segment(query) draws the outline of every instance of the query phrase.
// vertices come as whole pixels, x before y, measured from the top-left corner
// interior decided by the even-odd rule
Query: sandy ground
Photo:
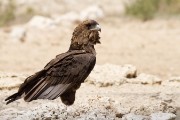
[[[36,117],[40,119],[53,119],[46,114],[45,117],[38,117],[45,113],[43,110],[47,109],[43,107],[47,102],[48,110],[53,108],[50,106],[59,106],[54,108],[56,113],[66,115],[65,117],[59,116],[56,118],[71,119],[73,118],[67,118],[67,116],[75,115],[73,119],[89,119],[95,114],[94,120],[101,117],[104,119],[121,119],[123,115],[130,113],[134,113],[138,115],[143,115],[149,118],[152,113],[163,112],[175,113],[177,115],[176,120],[180,120],[180,88],[179,84],[158,84],[154,85],[150,84],[141,84],[125,83],[120,85],[116,85],[101,87],[87,83],[83,84],[78,91],[75,104],[71,107],[64,106],[59,99],[54,101],[40,100],[34,101],[31,103],[25,103],[22,99],[9,105],[5,105],[4,99],[8,96],[17,91],[17,87],[26,77],[43,68],[46,63],[48,62],[58,54],[67,51],[75,24],[70,25],[62,24],[50,29],[40,29],[32,27],[27,27],[27,24],[19,25],[1,28],[0,29],[0,72],[2,72],[0,76],[0,102],[0,119],[35,119]],[[96,46],[97,56],[97,65],[103,65],[106,63],[114,64],[118,65],[131,64],[137,67],[137,73],[145,73],[152,74],[158,77],[163,81],[169,80],[172,77],[180,76],[179,72],[180,68],[179,60],[180,58],[180,29],[180,21],[177,19],[157,19],[146,22],[142,22],[121,17],[116,15],[122,8],[115,1],[111,3],[114,7],[107,8],[109,1],[103,0],[105,1],[102,7],[108,16],[98,21],[102,28],[101,37],[101,44]],[[10,32],[15,27],[21,27],[26,29],[26,35],[23,43],[10,37]],[[9,85],[4,87],[2,84],[5,80]],[[69,9],[75,4],[73,3],[66,7],[66,9]],[[79,9],[85,8],[82,5]],[[42,106],[42,112],[37,110],[41,109]],[[106,118],[102,117],[105,113]],[[87,2],[93,4],[90,0]],[[77,110],[79,114],[75,114]],[[37,111],[36,114],[32,111]],[[92,112],[96,109],[95,113]]]

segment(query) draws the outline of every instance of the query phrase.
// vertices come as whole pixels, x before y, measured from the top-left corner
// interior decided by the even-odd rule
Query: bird
[[[75,96],[77,89],[79,89],[81,85],[91,72],[93,69],[96,63],[96,51],[94,47],[96,44],[100,44],[100,37],[99,35],[101,31],[101,28],[99,24],[94,20],[89,19],[82,22],[74,29],[72,36],[70,45],[68,50],[64,53],[58,55],[53,59],[41,70],[26,78],[25,80],[20,86],[17,92],[10,96],[5,99],[6,103],[7,104],[8,104],[21,98],[24,98],[25,103],[26,102],[30,102],[34,100],[40,99],[44,99],[53,100],[59,97],[61,98],[62,103],[63,103],[68,106],[69,106],[73,104],[75,100]]]

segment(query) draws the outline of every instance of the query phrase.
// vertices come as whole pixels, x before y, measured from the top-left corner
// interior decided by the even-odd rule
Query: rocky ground
[[[23,100],[19,100],[8,105],[6,105],[4,99],[8,96],[17,91],[18,86],[27,76],[22,74],[10,73],[9,74],[3,73],[0,74],[0,87],[1,91],[0,104],[0,119],[5,119],[9,120],[14,119],[18,120],[29,119],[41,120],[42,119],[49,120],[54,119],[71,120],[75,119],[82,120],[107,120],[105,119],[114,120],[168,120],[178,120],[180,117],[178,111],[180,107],[179,100],[180,102],[180,95],[179,91],[180,87],[180,78],[172,78],[165,81],[155,76],[142,73],[143,74],[136,74],[137,70],[135,66],[129,65],[119,66],[108,64],[101,66],[97,65],[92,73],[78,91],[74,105],[69,107],[62,104],[60,98],[52,101],[46,100],[36,100],[32,102],[28,103],[24,102]]]
[[[9,120],[14,119],[18,120],[29,119],[41,120],[62,119],[73,120],[71,119],[90,120],[103,120],[110,119],[134,120],[180,120],[180,63],[179,65],[180,53],[179,41],[180,35],[180,21],[177,19],[162,19],[158,18],[151,21],[143,22],[126,18],[122,14],[124,6],[121,1],[115,1],[109,2],[109,0],[96,1],[88,0],[84,2],[81,0],[74,2],[70,0],[66,1],[62,0],[58,0],[50,2],[47,0],[29,0],[29,2],[22,0],[16,0],[17,8],[16,12],[25,10],[28,7],[33,7],[34,11],[41,11],[48,16],[36,15],[27,22],[0,28],[0,116],[0,120]],[[62,104],[59,98],[53,101],[43,100],[37,100],[30,103],[19,100],[6,106],[4,99],[8,96],[16,92],[19,85],[23,82],[26,77],[43,68],[46,63],[58,54],[66,51],[69,46],[72,33],[75,26],[81,21],[88,18],[92,18],[97,20],[102,28],[101,37],[101,44],[96,46],[97,56],[97,65],[86,81],[77,92],[76,100],[73,106],[68,107]],[[77,5],[79,7],[73,7]],[[60,2],[61,4],[57,7]]]

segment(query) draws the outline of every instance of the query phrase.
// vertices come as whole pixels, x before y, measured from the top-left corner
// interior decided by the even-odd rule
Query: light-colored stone
[[[135,113],[130,113],[128,114],[123,116],[122,119],[123,120],[150,120],[148,116],[138,115],[133,114]]]
[[[53,15],[54,20],[55,18],[55,23],[58,24],[71,24],[75,22],[83,21],[87,19],[95,19],[93,20],[99,19],[104,17],[104,13],[102,9],[102,8],[97,5],[92,5],[94,6],[91,6],[81,11],[80,13],[72,11],[62,15]]]
[[[39,29],[48,28],[52,28],[56,27],[55,23],[53,19],[42,16],[34,16],[27,24],[28,26],[32,27],[41,28]]]
[[[167,86],[171,86],[180,87],[180,77],[173,77],[168,80],[162,82],[162,85]]]
[[[75,12],[71,11],[73,12],[69,12],[65,14],[58,16],[60,15],[53,16],[54,19],[56,24],[71,24],[75,22],[80,21],[79,14]]]
[[[26,29],[23,27],[13,27],[10,33],[10,36],[14,43],[15,42],[24,42],[25,41],[26,33]]]
[[[14,118],[12,117],[16,116],[16,119],[14,120],[33,119],[44,119],[48,120],[56,118],[57,119],[66,119],[70,120],[74,119],[83,120],[87,120],[92,119],[97,120],[101,119],[102,120],[111,119],[115,119],[116,117],[114,113],[115,108],[114,110],[113,102],[110,98],[106,98],[95,97],[92,99],[88,99],[86,102],[86,104],[76,104],[72,106],[66,106],[56,101],[52,102],[53,101],[47,101],[47,102],[43,104],[39,104],[38,106],[34,107],[30,107],[29,109],[25,110],[17,110],[12,112],[18,114],[18,116],[15,115],[10,113],[9,111],[8,115],[10,116],[6,116],[7,120],[9,118]],[[108,104],[112,107],[109,109],[107,109],[106,105]],[[0,117],[1,119],[1,115]],[[105,102],[104,100],[105,99]]]
[[[177,109],[176,111],[176,107],[172,106],[171,103],[167,103],[161,100],[159,100],[155,102],[151,101],[153,100],[149,100],[143,99],[146,101],[142,104],[140,103],[134,103],[138,105],[136,105],[130,106],[130,112],[135,114],[140,115],[148,116],[152,114],[153,113],[161,112],[172,113],[176,113]]]
[[[80,20],[82,21],[86,19],[95,19],[93,20],[99,19],[104,17],[104,13],[101,7],[97,5],[92,5],[94,6],[91,6],[83,10],[82,11],[80,14]]]
[[[128,78],[131,77],[135,77],[136,75],[136,71],[137,71],[135,66],[129,65],[125,65],[121,66],[110,64],[107,64],[103,65],[96,65],[94,69],[91,73],[87,80],[85,81],[91,84],[94,84],[98,86],[103,87],[115,85],[120,85],[126,82],[127,76]]]
[[[142,73],[140,74],[135,78],[133,79],[128,79],[127,81],[128,83],[143,84],[161,84],[162,80],[156,76],[148,74]]]
[[[26,77],[25,75],[16,74],[12,73],[7,74],[2,72],[0,72],[0,82],[1,80],[0,85],[0,89],[11,89],[19,87],[19,86],[23,81]]]
[[[151,116],[151,120],[175,120],[176,116],[175,114],[171,113],[164,113],[160,112],[158,113],[152,113]]]

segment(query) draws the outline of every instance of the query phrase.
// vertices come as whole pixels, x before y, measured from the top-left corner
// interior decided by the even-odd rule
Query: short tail
[[[12,95],[5,99],[6,102],[7,100],[6,105],[12,102],[21,98],[21,94],[20,96],[19,93],[16,93]]]

